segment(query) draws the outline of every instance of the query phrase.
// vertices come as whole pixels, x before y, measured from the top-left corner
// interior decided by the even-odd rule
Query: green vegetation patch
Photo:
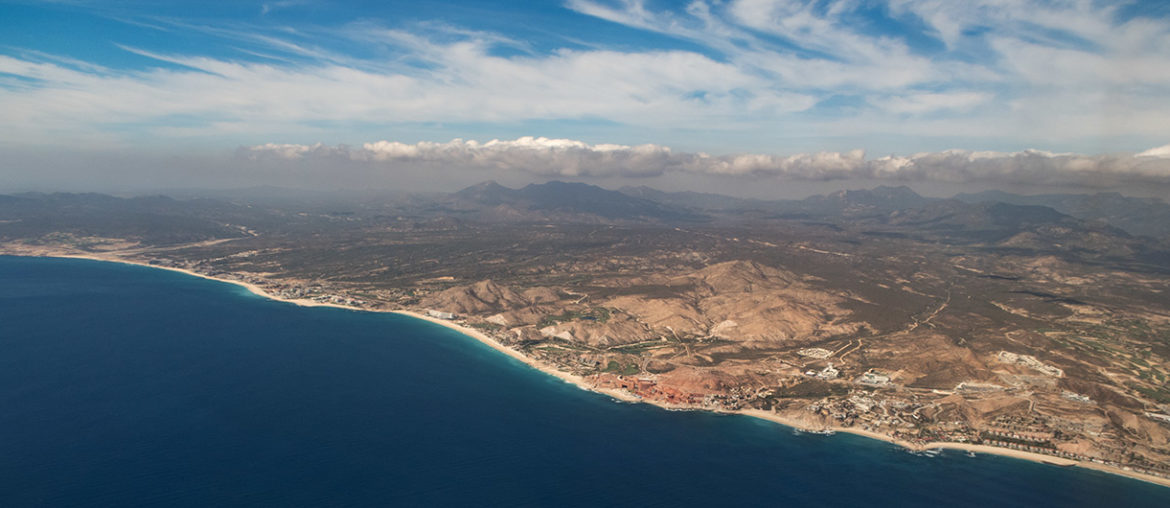
[[[504,327],[494,323],[484,322],[478,322],[476,323],[469,323],[468,326],[478,329],[489,331],[498,331]]]
[[[1170,390],[1164,387],[1158,388],[1149,388],[1134,384],[1129,384],[1130,388],[1142,394],[1142,395],[1159,403],[1170,403]]]
[[[640,373],[641,371],[640,367],[635,363],[626,364],[624,365],[614,360],[610,360],[603,372],[611,373],[621,375],[634,375]]]
[[[1055,449],[1055,445],[1049,441],[1042,441],[1042,442],[1019,439],[1003,436],[999,436],[985,432],[981,432],[980,437],[984,441],[996,441],[1016,444],[1019,445],[1036,447],[1050,449]]]
[[[611,347],[610,350],[624,353],[637,354],[654,349],[659,349],[665,347],[676,347],[660,340],[655,340],[653,341],[648,341]]]
[[[611,313],[609,309],[601,307],[592,308],[587,311],[565,311],[558,315],[548,315],[543,317],[537,326],[541,328],[554,325],[563,322],[567,322],[580,320],[593,321],[600,323],[605,323],[610,319]]]
[[[830,383],[824,381],[813,379],[809,379],[792,386],[781,388],[775,391],[776,398],[818,398],[822,397],[848,395],[850,387],[842,384]]]

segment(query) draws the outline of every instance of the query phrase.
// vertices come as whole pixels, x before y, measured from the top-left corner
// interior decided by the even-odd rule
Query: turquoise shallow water
[[[934,458],[914,456],[891,445],[854,436],[804,436],[782,426],[746,417],[662,410],[648,405],[619,403],[553,379],[454,331],[408,317],[324,308],[302,308],[257,297],[236,286],[143,267],[77,260],[0,257],[0,506],[876,506],[1170,506],[1170,489],[1098,472],[953,452]]]

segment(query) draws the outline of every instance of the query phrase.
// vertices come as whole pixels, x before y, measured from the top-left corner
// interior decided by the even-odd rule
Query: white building
[[[858,379],[858,383],[870,385],[881,386],[887,385],[892,380],[889,376],[877,373],[871,370],[866,372]]]
[[[454,319],[455,315],[452,313],[442,311],[434,310],[427,310],[427,314],[428,316],[440,319],[449,320]]]
[[[817,378],[828,380],[835,379],[839,376],[839,371],[833,367],[833,363],[829,363],[827,367],[818,373]]]

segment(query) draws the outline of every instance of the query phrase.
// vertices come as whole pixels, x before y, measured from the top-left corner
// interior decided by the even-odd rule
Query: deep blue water
[[[236,286],[143,267],[76,260],[0,257],[0,506],[221,506],[244,505],[301,506],[679,506],[1170,506],[1170,489],[1097,472],[950,451],[938,458],[916,457],[891,445],[854,436],[799,435],[782,426],[746,417],[667,411],[645,405],[619,403],[557,381],[454,331],[407,317],[324,308],[302,308],[257,297]]]

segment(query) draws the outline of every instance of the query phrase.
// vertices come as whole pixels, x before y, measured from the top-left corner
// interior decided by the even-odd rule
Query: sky
[[[679,190],[709,190],[756,197],[785,197],[881,184],[908,185],[934,195],[995,188],[1030,193],[1057,191],[1114,191],[1163,197],[1170,191],[1170,2],[1059,0],[745,0],[367,1],[315,0],[160,2],[137,0],[0,1],[0,191],[49,190],[143,191],[185,187],[218,188],[266,185],[306,188],[450,190],[491,178],[510,185],[556,179]]]

